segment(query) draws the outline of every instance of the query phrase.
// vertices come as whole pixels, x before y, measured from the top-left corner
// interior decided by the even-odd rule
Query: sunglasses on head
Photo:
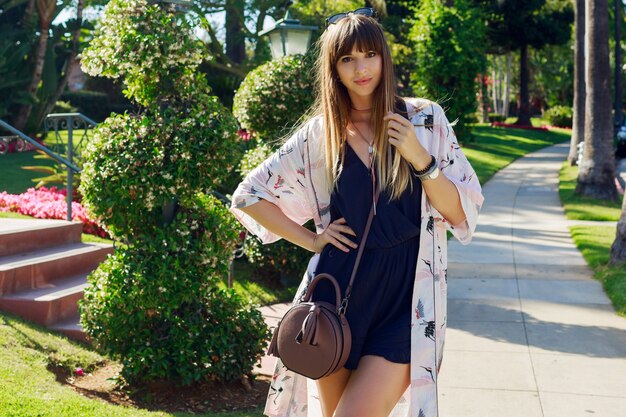
[[[376,17],[376,12],[373,8],[366,7],[362,8],[359,8],[352,11],[335,14],[325,19],[326,27],[337,22],[346,17],[353,14],[362,15],[370,17]]]

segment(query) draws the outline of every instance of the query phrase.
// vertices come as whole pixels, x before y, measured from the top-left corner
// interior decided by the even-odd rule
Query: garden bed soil
[[[82,376],[72,375],[61,375],[57,371],[57,379],[68,385],[77,392],[87,397],[103,400],[112,404],[155,411],[199,413],[255,410],[264,404],[269,388],[270,377],[258,375],[251,381],[246,380],[223,383],[209,381],[186,387],[176,386],[165,383],[155,383],[139,387],[127,387],[121,388],[116,385],[117,376],[121,370],[121,364],[108,364],[96,370],[92,373],[86,373]]]

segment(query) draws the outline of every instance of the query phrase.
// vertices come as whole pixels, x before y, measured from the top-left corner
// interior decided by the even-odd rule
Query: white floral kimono
[[[436,158],[442,173],[456,185],[466,217],[462,224],[452,226],[431,206],[423,191],[421,206],[422,219],[419,252],[414,284],[411,340],[410,385],[389,415],[395,417],[438,417],[437,376],[442,362],[447,316],[447,228],[463,244],[469,243],[476,225],[478,213],[483,201],[480,185],[475,173],[458,145],[455,135],[441,107],[435,103],[418,99],[406,99],[409,118],[415,126],[415,132],[423,146]],[[322,138],[324,133],[322,116],[312,119],[292,136],[282,147],[248,175],[233,194],[231,209],[244,226],[266,243],[281,239],[238,209],[253,204],[262,198],[275,204],[290,218],[300,224],[314,218],[318,234],[330,223],[330,198],[325,182]],[[315,381],[288,370],[278,358],[263,414],[272,417],[323,417]],[[312,257],[293,302],[302,297],[313,275],[319,257],[318,253]]]

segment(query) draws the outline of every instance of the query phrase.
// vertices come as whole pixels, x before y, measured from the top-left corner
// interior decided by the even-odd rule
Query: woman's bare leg
[[[379,356],[367,355],[361,358],[357,369],[352,372],[334,413],[334,417],[387,417],[409,385],[410,379],[410,364],[400,364],[391,362]]]
[[[324,417],[332,417],[346,385],[350,377],[352,371],[342,367],[340,370],[326,377],[316,380],[318,390],[320,397],[320,401]]]

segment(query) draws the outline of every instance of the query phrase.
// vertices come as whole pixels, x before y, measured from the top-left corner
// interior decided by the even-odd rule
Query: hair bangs
[[[385,41],[383,32],[375,25],[368,24],[371,18],[358,15],[350,15],[335,24],[334,39],[335,45],[334,64],[343,56],[350,55],[355,47],[358,52],[374,51],[380,54],[383,49]]]

